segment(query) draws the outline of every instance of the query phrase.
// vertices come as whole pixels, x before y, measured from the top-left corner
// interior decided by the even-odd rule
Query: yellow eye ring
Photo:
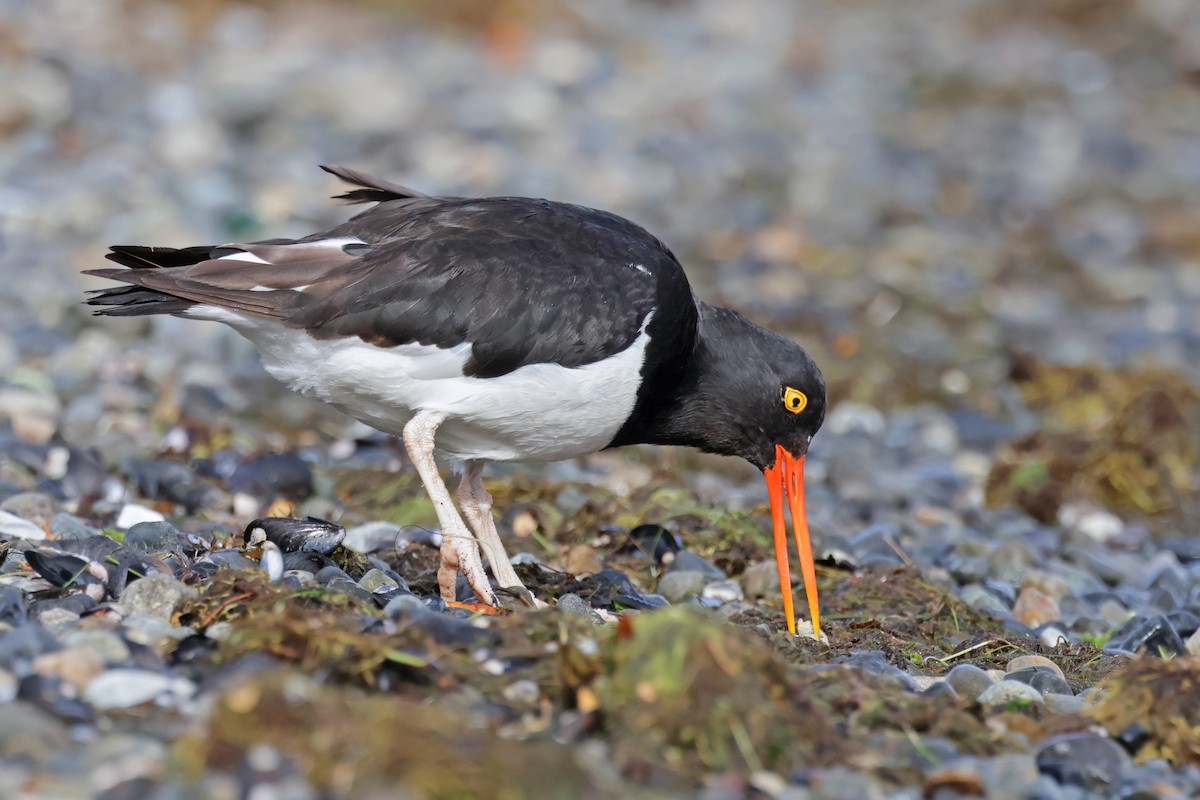
[[[783,402],[786,409],[795,414],[801,413],[806,407],[808,403],[808,398],[804,393],[792,387],[785,387],[783,398]]]

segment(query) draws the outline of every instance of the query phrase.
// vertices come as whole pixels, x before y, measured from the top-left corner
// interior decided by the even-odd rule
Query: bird
[[[85,271],[122,285],[92,290],[86,300],[99,316],[165,315],[224,323],[256,345],[266,371],[303,395],[319,399],[384,433],[400,437],[436,511],[442,535],[437,585],[444,600],[457,603],[457,579],[461,573],[480,603],[498,603],[480,556],[486,557],[498,588],[529,595],[506,556],[481,475],[487,462],[555,461],[631,444],[677,445],[744,459],[763,473],[768,489],[777,569],[788,632],[797,633],[784,511],[791,519],[814,634],[820,638],[819,602],[804,497],[804,462],[825,417],[826,393],[822,372],[805,348],[736,312],[698,300],[674,252],[646,229],[614,213],[561,202],[513,196],[475,198],[431,196],[339,165],[321,168],[352,187],[334,199],[371,206],[334,228],[300,238],[184,247],[112,246],[105,257],[121,267]],[[437,451],[462,464],[457,507],[434,459]]]

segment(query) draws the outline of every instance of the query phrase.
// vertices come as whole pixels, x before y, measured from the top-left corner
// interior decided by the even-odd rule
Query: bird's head
[[[796,633],[784,517],[785,505],[790,513],[815,635],[820,636],[819,608],[813,556],[805,512],[803,470],[810,443],[824,421],[826,394],[822,373],[808,353],[794,342],[758,326],[733,311],[710,307],[703,309],[700,328],[704,379],[699,380],[698,399],[708,420],[702,449],[745,458],[765,474],[771,507],[777,564],[789,632]]]

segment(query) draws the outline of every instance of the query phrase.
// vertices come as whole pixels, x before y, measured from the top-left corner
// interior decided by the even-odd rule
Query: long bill
[[[791,516],[794,537],[801,564],[802,574],[813,627],[816,638],[821,639],[819,601],[815,575],[815,567],[805,510],[803,472],[805,456],[795,457],[782,446],[776,445],[776,462],[764,470],[771,508],[775,551],[785,613],[789,632],[794,635],[796,631],[784,515],[785,498]]]

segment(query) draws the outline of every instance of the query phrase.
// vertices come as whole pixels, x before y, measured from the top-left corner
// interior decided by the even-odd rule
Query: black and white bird
[[[401,436],[436,510],[443,534],[438,582],[444,598],[454,601],[457,573],[463,573],[480,602],[496,603],[480,557],[481,548],[500,587],[524,588],[506,556],[481,479],[485,462],[566,459],[621,445],[643,443],[691,446],[707,452],[742,457],[764,472],[768,484],[778,568],[789,631],[795,632],[783,507],[789,506],[814,629],[819,634],[819,610],[804,506],[803,463],[811,440],[823,422],[826,397],[821,371],[803,348],[736,313],[697,301],[677,257],[647,230],[612,213],[541,199],[433,197],[341,167],[322,168],[356,187],[339,197],[352,203],[377,203],[340,226],[304,238],[181,248],[114,246],[106,258],[130,269],[95,269],[88,273],[129,285],[96,291],[87,301],[109,316],[166,314],[225,323],[256,344],[268,372],[297,391],[324,401],[380,431]],[[458,511],[433,459],[435,449],[464,461]]]

